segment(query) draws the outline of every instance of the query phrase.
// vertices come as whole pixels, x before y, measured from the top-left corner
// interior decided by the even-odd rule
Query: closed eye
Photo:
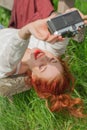
[[[57,63],[57,60],[55,58],[51,58],[50,61],[52,63]]]
[[[44,65],[40,65],[39,67],[39,69],[41,72],[44,71],[47,67],[47,66],[43,64]]]

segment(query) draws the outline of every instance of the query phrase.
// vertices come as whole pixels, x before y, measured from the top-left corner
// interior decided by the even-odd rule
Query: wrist
[[[31,33],[30,33],[28,28],[27,30],[27,26],[24,26],[24,27],[20,29],[18,33],[19,37],[23,39],[24,40],[26,40],[30,37]]]

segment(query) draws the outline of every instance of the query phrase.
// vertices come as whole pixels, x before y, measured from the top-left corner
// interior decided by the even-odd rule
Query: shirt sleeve
[[[6,77],[6,73],[8,73],[12,71],[13,71],[14,67],[15,68],[22,58],[28,45],[29,40],[28,42],[28,40],[25,40],[21,39],[18,35],[18,31],[20,31],[16,29],[12,29],[8,28],[10,29],[4,29],[0,30],[0,78],[5,77]]]

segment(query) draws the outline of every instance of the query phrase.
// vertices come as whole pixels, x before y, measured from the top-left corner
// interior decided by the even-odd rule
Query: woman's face
[[[63,69],[59,60],[52,54],[46,51],[43,51],[39,49],[34,48],[36,49],[33,49],[31,50],[29,59],[28,63],[29,67],[30,68],[32,72],[32,76],[37,76],[41,78],[43,78],[49,80],[54,79],[55,77],[63,72]]]

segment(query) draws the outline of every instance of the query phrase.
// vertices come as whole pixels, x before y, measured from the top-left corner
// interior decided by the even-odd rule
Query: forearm
[[[20,38],[25,40],[29,39],[29,38],[31,34],[29,30],[29,24],[23,27],[19,30],[18,34]],[[27,26],[28,26],[28,27],[27,28]]]

